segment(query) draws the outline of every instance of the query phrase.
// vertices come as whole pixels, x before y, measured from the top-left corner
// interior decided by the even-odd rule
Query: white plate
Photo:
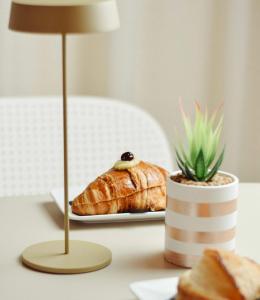
[[[169,278],[165,278],[153,280],[135,282],[130,284],[130,288],[131,290],[139,300],[170,300],[170,299],[177,294],[178,277],[173,277]]]
[[[136,213],[131,213],[109,214],[103,215],[83,216],[79,216],[75,214],[71,211],[71,207],[69,207],[69,219],[74,220],[81,221],[89,223],[100,223],[123,222],[139,221],[158,220],[164,220],[165,216],[165,211],[152,212]],[[63,188],[59,188],[51,191],[51,194],[60,210],[64,213],[64,193]],[[69,188],[69,201],[73,200],[75,197],[83,191],[85,186],[75,186]]]

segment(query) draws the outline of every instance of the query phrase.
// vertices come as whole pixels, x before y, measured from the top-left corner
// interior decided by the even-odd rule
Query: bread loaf
[[[110,214],[125,212],[148,211],[156,211],[165,209],[166,203],[166,191],[165,182],[167,171],[162,168],[147,162],[140,161],[138,164],[130,168],[122,170],[111,169],[89,184],[83,192],[72,201],[72,210],[74,214],[81,215]]]
[[[181,276],[178,286],[178,293],[177,300],[254,300],[260,297],[260,265],[247,258],[241,257],[229,251],[211,249],[207,249],[199,262],[193,269],[186,272]]]

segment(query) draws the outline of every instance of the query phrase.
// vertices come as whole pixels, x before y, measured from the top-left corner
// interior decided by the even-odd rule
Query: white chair
[[[69,125],[69,185],[85,184],[92,180],[98,175],[110,168],[123,152],[130,151],[136,154],[139,158],[156,163],[170,170],[172,169],[172,160],[169,145],[165,136],[159,125],[149,114],[137,107],[114,100],[90,96],[92,97],[69,97],[68,117]],[[63,150],[62,127],[62,100],[58,97],[33,97],[29,98],[0,98],[0,196],[47,193],[54,188],[63,186]]]

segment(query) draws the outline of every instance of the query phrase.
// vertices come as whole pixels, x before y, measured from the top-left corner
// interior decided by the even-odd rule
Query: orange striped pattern
[[[223,231],[209,232],[203,232],[189,231],[176,228],[166,225],[166,235],[171,238],[180,241],[184,242],[197,243],[204,243],[208,244],[213,243],[223,243],[227,242],[231,240],[235,237],[235,227],[231,229]]]
[[[196,203],[184,201],[168,197],[167,198],[167,209],[171,210],[177,213],[189,216],[204,217],[215,217],[222,216],[233,213],[237,210],[237,199],[231,200],[227,202],[213,203]]]
[[[166,250],[164,254],[165,259],[169,262],[182,267],[184,266],[188,268],[192,267],[198,261],[199,257],[200,256],[194,255],[187,255],[175,252],[174,251]]]

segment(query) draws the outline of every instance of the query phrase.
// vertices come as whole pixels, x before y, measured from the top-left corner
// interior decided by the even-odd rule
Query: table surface
[[[56,299],[71,300],[92,299],[135,300],[134,296],[129,289],[129,284],[134,281],[176,276],[185,270],[167,263],[163,258],[164,240],[164,225],[163,221],[105,224],[85,224],[77,222],[71,222],[71,239],[86,240],[103,244],[112,250],[113,256],[112,264],[107,268],[91,273],[75,275],[63,275],[47,274],[30,270],[22,265],[19,258],[20,253],[28,246],[35,243],[48,240],[63,239],[63,216],[57,208],[50,195],[22,197],[0,198],[1,207],[0,214],[0,234],[1,238],[0,259],[0,298],[5,300]],[[239,209],[237,233],[237,251],[242,255],[248,256],[260,262],[260,244],[258,231],[260,227],[260,184],[245,183],[240,185]]]

